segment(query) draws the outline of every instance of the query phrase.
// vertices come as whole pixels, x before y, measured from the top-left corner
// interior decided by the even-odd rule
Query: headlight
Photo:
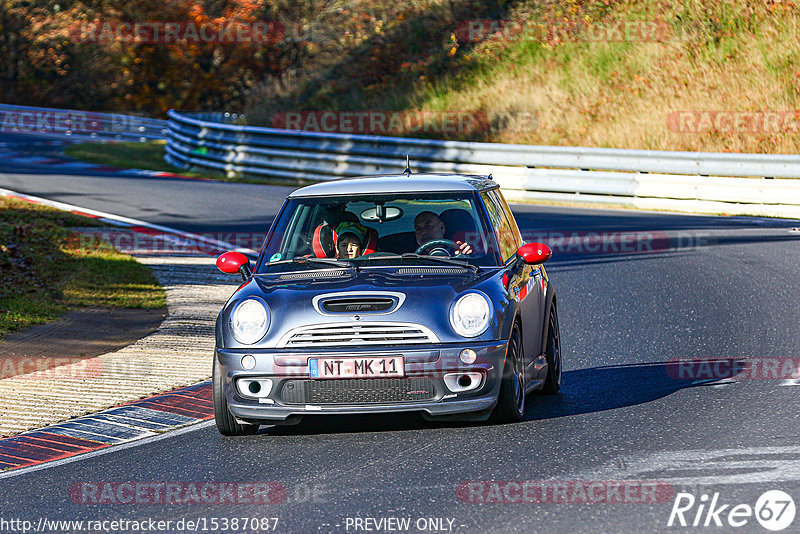
[[[450,318],[451,324],[456,333],[464,337],[475,337],[483,333],[487,328],[491,320],[492,308],[488,298],[481,293],[471,292],[464,295],[457,300],[451,310]]]
[[[247,299],[238,304],[231,316],[230,321],[230,325],[231,331],[235,339],[239,342],[246,345],[251,345],[257,342],[264,337],[269,326],[270,320],[269,310],[266,304],[254,299]]]

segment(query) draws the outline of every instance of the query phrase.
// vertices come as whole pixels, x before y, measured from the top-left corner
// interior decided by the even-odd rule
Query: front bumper
[[[371,347],[346,351],[298,351],[227,349],[216,349],[215,356],[221,366],[225,395],[230,413],[243,421],[266,424],[283,421],[292,416],[310,414],[360,414],[416,411],[431,416],[449,416],[489,410],[497,403],[507,342],[493,342],[449,344],[385,348]],[[350,379],[346,381],[336,379],[310,380],[308,358],[330,357],[398,356],[404,357],[404,379],[368,379],[372,384],[368,387],[380,387],[392,380],[399,389],[414,380],[414,387],[424,383],[424,391],[410,391],[404,392],[419,400],[404,400],[401,388],[391,401],[383,400],[363,402],[353,402],[354,395],[341,394],[348,383],[361,387],[363,379]],[[239,379],[269,379],[273,382],[269,394],[258,398],[242,394],[237,385]],[[454,392],[445,381],[445,375],[479,373],[480,381],[478,386],[468,391]],[[316,387],[329,390],[339,390],[340,398],[350,400],[344,401],[332,397],[322,402],[308,402],[293,388],[301,388],[309,392]],[[464,364],[459,357],[460,351],[469,347],[477,353],[474,364]],[[254,356],[255,368],[247,370],[242,367],[242,358],[247,355]]]

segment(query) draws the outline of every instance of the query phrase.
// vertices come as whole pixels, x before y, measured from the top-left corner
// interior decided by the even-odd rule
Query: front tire
[[[224,380],[220,363],[219,363],[215,355],[212,376],[212,391],[215,421],[218,431],[225,436],[236,436],[251,435],[256,433],[259,427],[258,425],[238,423],[229,411],[224,390]]]
[[[498,401],[494,414],[495,421],[499,423],[516,423],[523,419],[525,408],[525,384],[524,367],[521,337],[518,328],[514,327],[510,338],[504,367]]]

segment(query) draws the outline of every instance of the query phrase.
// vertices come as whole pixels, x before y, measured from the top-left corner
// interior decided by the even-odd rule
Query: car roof
[[[496,188],[499,185],[487,176],[476,176],[455,174],[415,173],[409,175],[403,174],[363,176],[339,179],[307,186],[294,191],[288,196],[291,198],[340,195],[427,192],[474,191],[480,192]]]

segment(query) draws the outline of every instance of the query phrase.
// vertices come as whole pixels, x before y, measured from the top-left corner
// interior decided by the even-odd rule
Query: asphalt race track
[[[279,518],[266,529],[238,528],[239,532],[357,532],[380,531],[437,532],[659,532],[664,531],[767,532],[752,515],[737,529],[728,524],[730,509],[741,503],[753,507],[766,490],[781,490],[800,500],[800,381],[763,371],[754,378],[721,379],[703,374],[675,377],[674,358],[739,359],[782,364],[800,361],[800,237],[798,221],[515,205],[513,209],[525,238],[554,242],[554,257],[545,266],[558,291],[565,372],[561,395],[530,398],[525,422],[509,425],[427,423],[413,416],[307,420],[298,427],[263,427],[257,436],[225,439],[209,424],[97,456],[0,479],[0,517],[38,520],[199,520],[211,531],[211,519]],[[58,174],[33,165],[16,168],[3,165],[0,187],[198,233],[265,232],[289,188],[158,178]],[[244,501],[206,504],[86,503],[85,488],[118,483],[271,483],[276,503],[251,505]],[[700,527],[667,527],[678,492],[691,493],[698,502],[683,515],[688,523],[697,521]],[[715,493],[718,507],[728,505],[721,514],[709,518],[706,512]],[[523,498],[521,488],[544,487],[544,498],[533,490]],[[786,531],[798,529],[800,517]]]

